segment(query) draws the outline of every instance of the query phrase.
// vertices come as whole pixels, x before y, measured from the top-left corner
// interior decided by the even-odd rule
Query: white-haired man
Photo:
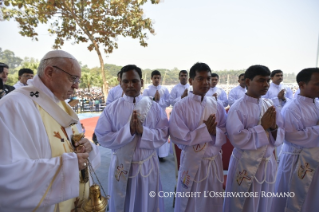
[[[72,211],[80,208],[83,200],[88,197],[89,186],[87,165],[89,160],[94,167],[98,166],[101,161],[97,147],[84,138],[74,144],[80,149],[74,152],[74,147],[70,141],[72,135],[81,131],[77,116],[70,107],[63,101],[69,98],[74,90],[78,88],[81,75],[81,70],[78,62],[72,55],[61,50],[47,52],[40,62],[37,75],[31,80],[29,85],[16,90],[10,95],[5,96],[0,102],[0,179],[0,200],[1,210],[18,212],[23,211]]]

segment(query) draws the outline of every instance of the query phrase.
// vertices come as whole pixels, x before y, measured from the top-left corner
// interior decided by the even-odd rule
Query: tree
[[[48,28],[49,33],[56,35],[55,42],[53,47],[57,49],[61,47],[65,41],[73,40],[73,42],[77,44],[81,42],[89,42],[88,49],[90,51],[95,50],[99,58],[102,77],[104,83],[103,90],[106,91],[108,87],[104,70],[104,63],[100,46],[103,45],[105,54],[111,54],[113,49],[118,47],[116,40],[117,36],[131,37],[135,39],[139,39],[140,45],[146,47],[147,43],[145,42],[147,35],[146,30],[153,34],[154,32],[152,25],[151,19],[143,17],[143,11],[142,6],[149,0],[63,0],[33,0],[8,0],[4,2],[6,8],[2,8],[3,15],[5,20],[13,18],[19,23],[20,29],[20,34],[38,40],[38,35],[35,30],[39,23],[46,24],[52,20],[49,30]],[[156,4],[161,0],[150,0],[152,4]]]
[[[37,70],[39,66],[39,62],[38,60],[31,57],[32,58],[26,57],[25,57],[21,65],[22,66],[17,67],[17,71],[18,70],[22,68],[28,68],[34,71],[35,75],[37,72]]]
[[[4,50],[3,52],[1,47],[0,50],[0,62],[2,62],[8,65],[9,67],[9,69],[13,70],[21,64],[22,60],[21,58],[15,56],[14,52],[13,52],[9,50]]]
[[[94,83],[95,79],[94,76],[88,73],[84,73],[86,74],[83,74],[81,78],[81,82],[80,87],[83,88],[88,88],[88,92],[90,92],[90,88]]]

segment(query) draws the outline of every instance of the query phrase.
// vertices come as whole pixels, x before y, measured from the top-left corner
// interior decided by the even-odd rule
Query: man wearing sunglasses
[[[1,178],[0,183],[0,203],[2,211],[49,211],[72,211],[80,208],[83,200],[88,198],[89,188],[89,173],[88,166],[90,163],[94,169],[100,162],[100,156],[96,146],[80,135],[77,141],[71,143],[72,135],[82,132],[78,117],[72,109],[64,100],[69,98],[79,86],[81,71],[80,65],[72,55],[62,50],[55,50],[47,53],[40,62],[37,74],[33,79],[28,81],[28,86],[21,87],[0,100],[0,174]]]

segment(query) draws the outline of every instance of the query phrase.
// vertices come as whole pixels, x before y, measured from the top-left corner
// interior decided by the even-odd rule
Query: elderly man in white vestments
[[[283,124],[279,109],[275,108],[271,100],[261,98],[267,91],[269,87],[270,75],[270,70],[265,66],[259,65],[255,65],[248,68],[245,73],[245,81],[247,88],[247,92],[245,96],[234,103],[230,108],[228,114],[226,127],[228,137],[234,148],[230,162],[226,186],[226,192],[233,192],[234,196],[225,198],[224,205],[224,212],[242,211],[245,212],[270,212],[272,198],[263,194],[269,192],[274,192],[274,184],[276,180],[277,163],[274,154],[274,148],[282,143],[284,135]]]
[[[170,135],[173,141],[182,149],[180,167],[178,177],[176,197],[175,212],[194,211],[212,211],[221,212],[223,205],[223,197],[213,197],[211,192],[222,192],[223,175],[221,147],[226,141],[226,113],[223,107],[214,97],[205,95],[210,87],[211,69],[206,63],[196,63],[191,67],[189,82],[193,87],[193,91],[188,94],[189,95],[176,103],[173,109],[169,123]],[[186,194],[193,194],[188,196]]]
[[[232,89],[229,93],[228,98],[228,102],[230,106],[237,100],[245,96],[246,91],[246,86],[244,77],[244,73],[243,73],[239,75],[238,80],[239,85]]]
[[[154,70],[151,74],[152,85],[145,89],[143,93],[143,96],[149,96],[153,97],[153,100],[157,102],[161,107],[164,113],[166,113],[166,107],[170,107],[169,93],[168,89],[160,84],[161,80],[161,74],[158,70]],[[167,142],[159,148],[157,149],[157,153],[160,161],[164,163],[164,158],[168,156],[170,149],[170,143]]]
[[[15,90],[0,100],[0,202],[0,210],[17,212],[32,211],[54,212],[52,211],[68,212],[79,209],[83,200],[88,198],[89,187],[87,167],[90,159],[91,164],[95,167],[100,164],[100,157],[97,147],[86,139],[82,138],[79,142],[71,143],[71,136],[75,133],[82,132],[77,116],[72,109],[64,100],[70,98],[74,90],[78,88],[81,71],[78,61],[70,54],[61,50],[47,52],[40,62],[38,73],[33,80],[28,81],[29,85]]]
[[[319,140],[319,128],[318,124],[319,118],[319,102],[315,99],[319,97],[319,68],[307,68],[298,73],[296,78],[300,89],[300,94],[293,100],[287,103],[282,110],[282,114],[285,124],[285,140],[282,149],[275,187],[275,191],[282,194],[289,193],[295,195],[292,197],[279,197],[274,199],[272,207],[272,211],[294,211],[313,212],[318,211],[319,207]]]
[[[188,82],[187,84],[188,74],[186,70],[181,70],[179,73],[179,77],[180,83],[174,86],[171,91],[170,94],[169,101],[170,99],[170,103],[173,107],[175,104],[175,103],[179,101],[188,95],[188,90],[190,86]]]
[[[110,104],[111,103],[117,99],[123,96],[124,93],[120,85],[121,84],[118,84],[118,85],[112,88],[109,92],[107,98],[106,104]],[[118,82],[120,82],[120,72],[117,73],[117,78]]]
[[[158,148],[166,142],[168,135],[168,121],[166,115],[159,105],[148,96],[143,97],[140,93],[141,87],[143,84],[141,69],[134,65],[127,65],[122,68],[120,74],[121,79],[120,83],[124,93],[123,98],[119,98],[111,104],[106,106],[98,121],[95,131],[99,143],[104,147],[112,149],[113,153],[109,170],[108,186],[111,197],[109,204],[111,212],[151,212],[164,211],[164,203],[163,198],[159,198],[158,192],[162,190],[159,172],[159,165],[156,150]],[[154,191],[154,196],[150,198],[149,193]]]

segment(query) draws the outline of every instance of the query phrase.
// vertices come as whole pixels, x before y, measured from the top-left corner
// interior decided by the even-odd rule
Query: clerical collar
[[[133,103],[134,99],[135,98],[135,103],[139,102],[142,98],[142,95],[137,96],[137,97],[133,97],[127,96],[124,94],[123,96],[124,100],[128,102]]]
[[[196,101],[197,101],[201,102],[202,96],[194,94],[193,95],[193,91],[190,91],[188,95],[188,96]],[[204,95],[203,101],[204,103],[205,97]]]
[[[188,87],[188,83],[187,83],[184,85],[180,83],[179,84],[179,85],[185,88],[186,87]]]
[[[41,79],[40,79],[38,75],[35,75],[33,79],[29,79],[28,82],[29,85],[33,85],[35,87],[39,89],[39,91],[43,92],[47,95],[57,103],[61,102],[60,101],[52,92],[49,88],[45,86]]]
[[[259,102],[261,98],[257,99],[259,98],[256,98],[249,96],[246,94],[245,93],[244,100],[247,102],[251,102],[252,103],[259,104]]]
[[[271,81],[271,85],[277,88],[280,88],[281,83],[278,85],[272,82]]]
[[[161,85],[155,86],[153,84],[149,86],[150,88],[153,87],[158,90],[159,89],[161,88]]]
[[[296,99],[301,102],[314,103],[315,103],[316,100],[308,97],[302,96],[300,94],[298,95],[297,95]]]
[[[238,86],[241,90],[246,91],[246,90],[245,86],[244,88],[239,85],[240,86]]]

